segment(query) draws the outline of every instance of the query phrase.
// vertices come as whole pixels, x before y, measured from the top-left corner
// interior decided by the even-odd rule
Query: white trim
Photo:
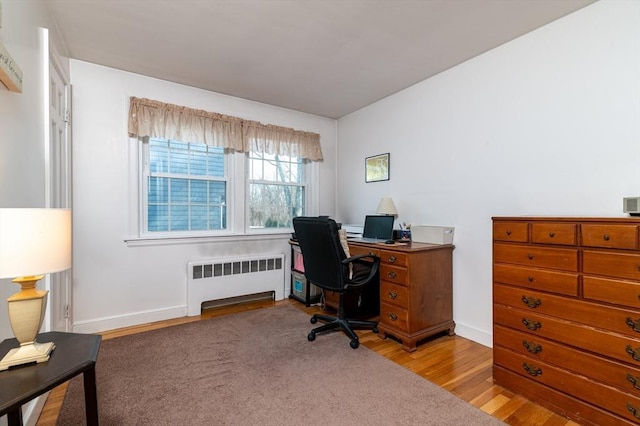
[[[178,305],[180,306],[169,307],[155,310],[143,311],[130,314],[100,318],[93,320],[74,323],[73,328],[73,332],[80,333],[94,333],[126,327],[138,325],[146,323],[167,320],[186,316],[187,310],[186,305]]]
[[[455,331],[457,335],[491,348],[493,347],[493,338],[492,334],[476,328],[467,326],[463,324],[456,322]]]

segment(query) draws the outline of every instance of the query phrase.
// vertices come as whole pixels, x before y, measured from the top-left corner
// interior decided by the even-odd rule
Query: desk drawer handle
[[[388,262],[391,263],[395,263],[397,259],[394,255],[388,257]]]
[[[536,354],[542,351],[542,346],[534,343],[535,342],[528,342],[525,340],[523,340],[522,344],[528,352],[535,354]]]
[[[512,232],[511,230],[507,230],[506,233],[507,236],[510,236]]]
[[[635,418],[640,419],[640,410],[636,409],[631,403],[627,403],[627,409],[632,413]]]
[[[626,320],[626,324],[634,331],[636,332],[640,332],[640,318],[634,321],[632,318],[628,317]]]
[[[540,329],[542,325],[540,322],[531,320],[524,318],[523,317],[522,322],[526,328],[533,331]]]
[[[533,254],[528,254],[528,258],[529,260],[533,260],[534,256]]]
[[[610,240],[610,236],[606,234],[603,236],[604,241],[608,241]]]
[[[530,283],[534,282],[534,277],[532,276],[528,276],[528,278],[527,278]],[[640,298],[640,295],[639,296]]]
[[[394,271],[390,271],[389,273],[388,271],[388,277],[392,279],[394,279],[398,276],[397,275]]]
[[[640,386],[638,382],[640,381],[640,380],[638,377],[634,377],[633,375],[628,373],[626,377],[628,382],[629,381],[632,384],[635,389],[640,390]]]
[[[528,297],[524,295],[523,295],[521,301],[527,306],[534,309],[541,305],[541,299],[537,299],[532,297]]]
[[[629,345],[627,345],[625,349],[626,352],[636,361],[640,361],[640,348],[636,348],[635,350]]]
[[[388,295],[390,299],[396,299],[398,295],[397,293],[393,292],[388,292]]]
[[[390,314],[389,312],[389,317],[392,321],[396,321],[398,318],[398,316],[392,312]]]
[[[529,375],[534,376],[538,376],[542,375],[542,369],[528,364],[527,363],[523,363],[523,368]]]
[[[555,237],[555,233],[553,232],[549,232],[549,234],[548,234],[550,238],[551,238]]]

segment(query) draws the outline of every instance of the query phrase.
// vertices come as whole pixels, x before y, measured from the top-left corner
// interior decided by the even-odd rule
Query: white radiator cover
[[[264,292],[274,291],[276,301],[284,298],[285,277],[284,254],[269,254],[209,259],[188,262],[187,269],[187,316],[201,315],[201,306],[203,302]]]

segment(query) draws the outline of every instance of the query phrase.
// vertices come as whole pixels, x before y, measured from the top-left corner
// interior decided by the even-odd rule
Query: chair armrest
[[[378,271],[380,262],[380,258],[374,255],[368,254],[358,254],[350,257],[342,261],[343,265],[347,266],[352,263],[365,263],[371,266],[367,276],[360,277],[356,277],[345,284],[345,289],[351,287],[355,287],[364,285],[371,281],[376,275]],[[362,260],[367,259],[363,262],[357,262]]]

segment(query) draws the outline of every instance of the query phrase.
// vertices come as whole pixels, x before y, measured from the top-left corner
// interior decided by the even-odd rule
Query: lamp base
[[[39,363],[47,361],[49,358],[51,353],[55,347],[54,342],[43,343],[33,342],[33,343],[21,346],[10,350],[0,362],[0,371],[6,370],[14,366],[32,363]]]

